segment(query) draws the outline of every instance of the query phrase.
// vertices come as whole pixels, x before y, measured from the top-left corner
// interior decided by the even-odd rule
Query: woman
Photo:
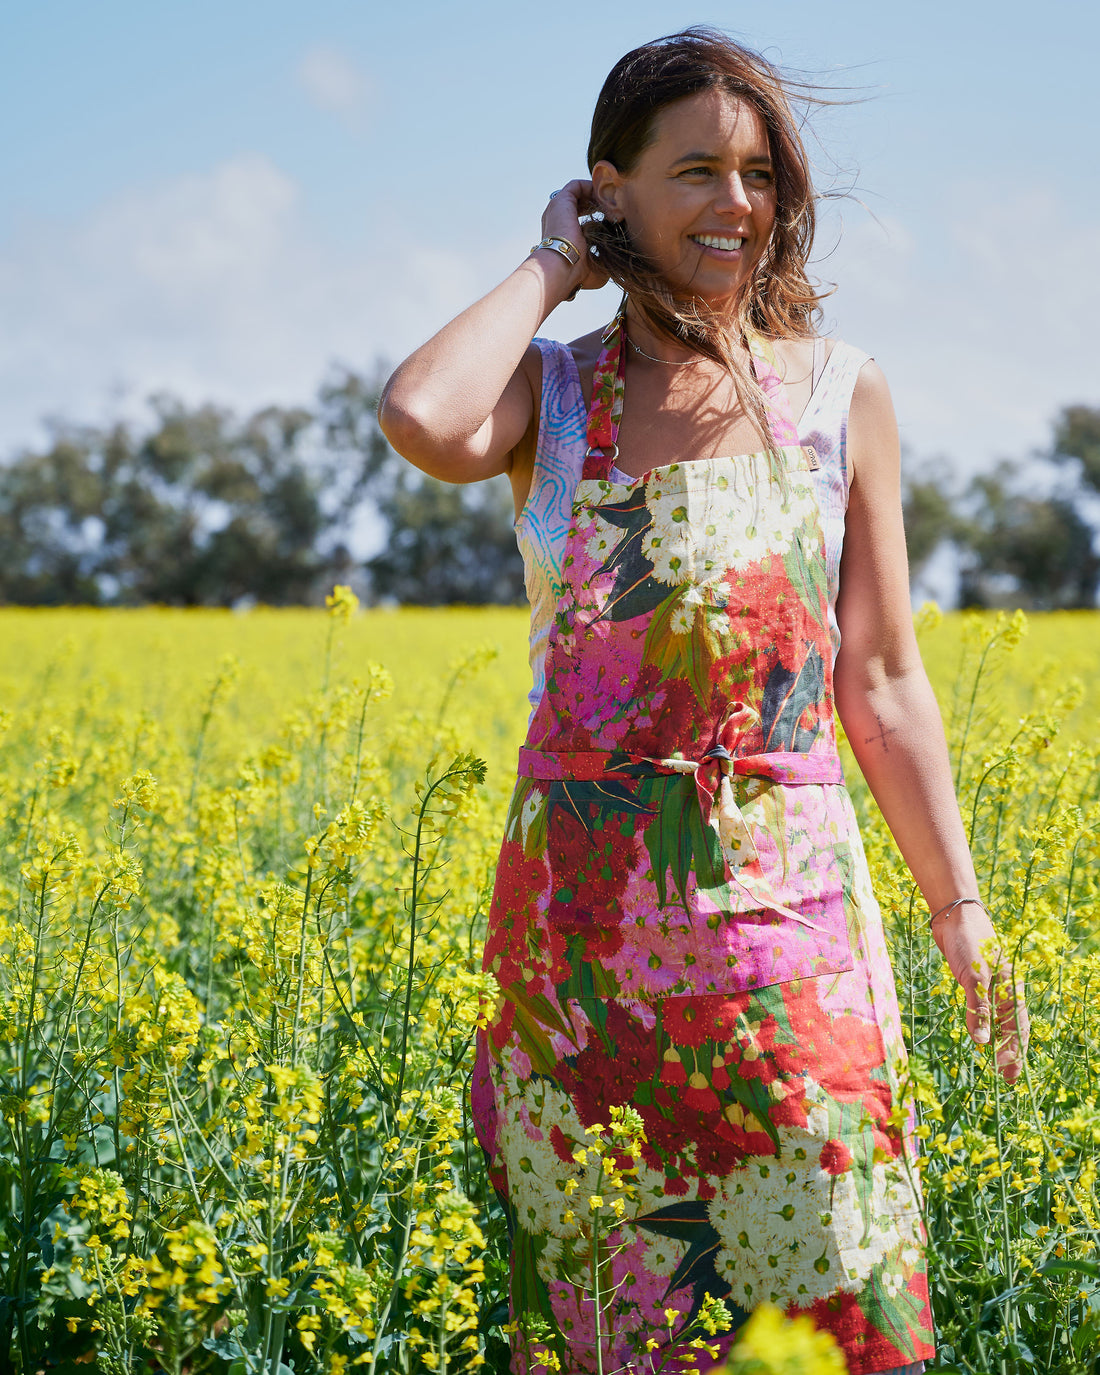
[[[396,449],[427,473],[457,483],[510,474],[532,609],[533,711],[499,863],[485,959],[501,990],[474,1072],[474,1117],[512,1227],[514,1369],[693,1369],[706,1295],[723,1298],[737,1325],[762,1300],[807,1312],[842,1345],[853,1373],[920,1370],[933,1351],[899,1012],[879,914],[836,752],[833,708],[929,907],[934,938],[966,992],[968,1032],[983,1044],[996,1020],[1000,1070],[1012,1082],[1025,1049],[1026,1021],[1001,972],[991,1008],[983,943],[991,938],[953,793],[942,725],[913,640],[900,503],[897,430],[884,377],[864,353],[812,335],[818,300],[804,273],[815,221],[806,157],[781,79],[769,64],[716,32],[694,29],[636,49],[613,69],[596,104],[587,181],[573,181],[548,201],[541,242],[507,279],[400,366],[383,396],[380,423]],[[611,277],[624,289],[624,307],[605,330],[564,345],[532,338],[552,308]],[[622,1217],[601,1217],[599,1132],[625,1107],[637,1112],[633,1184],[618,1187]]]

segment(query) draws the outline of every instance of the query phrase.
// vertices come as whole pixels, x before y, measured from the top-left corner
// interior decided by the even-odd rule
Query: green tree
[[[381,375],[369,380],[347,372],[321,390],[321,418],[326,444],[334,456],[344,455],[343,466],[349,471],[359,466],[358,495],[368,497],[386,530],[384,548],[365,564],[373,596],[426,605],[513,603],[523,601],[523,568],[513,529],[513,506],[509,484],[504,477],[465,486],[444,483],[421,474],[392,450],[377,424],[377,405],[381,390]]]
[[[346,574],[351,559],[339,538],[350,512],[325,510],[323,495],[330,486],[324,452],[312,441],[313,419],[305,410],[268,408],[242,422],[213,405],[190,408],[168,397],[154,400],[154,424],[143,434],[128,425],[59,429],[43,452],[25,451],[0,470],[0,533],[6,554],[0,569],[0,599],[21,604],[100,603],[227,604],[246,597],[275,604],[317,600],[336,575]]]
[[[960,534],[958,510],[958,496],[943,463],[925,467],[919,476],[907,473],[903,483],[902,502],[907,555],[911,579],[915,580],[938,548],[947,541],[957,541]]]
[[[1080,405],[1063,408],[1056,420],[1053,446],[1051,456],[1055,462],[1064,463],[1069,460],[1077,460],[1080,465],[1080,477],[1094,491],[1100,494],[1100,408]]]
[[[1019,465],[1003,463],[995,472],[974,478],[970,490],[973,512],[960,543],[964,549],[959,600],[962,606],[1018,605],[1035,609],[1089,608],[1095,605],[1100,578],[1100,561],[1094,549],[1094,533],[1069,494],[1036,497],[1016,489],[1023,477]]]

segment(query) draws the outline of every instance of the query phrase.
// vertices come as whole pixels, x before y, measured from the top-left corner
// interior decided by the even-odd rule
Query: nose
[[[737,214],[745,214],[751,212],[752,204],[748,197],[740,173],[732,172],[721,182],[718,201],[715,208],[721,211]]]

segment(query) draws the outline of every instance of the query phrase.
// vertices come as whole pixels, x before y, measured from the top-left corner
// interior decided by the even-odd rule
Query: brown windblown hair
[[[788,92],[794,92],[808,103],[825,103],[808,88],[784,78],[769,61],[716,30],[699,26],[649,42],[625,55],[608,75],[595,105],[588,151],[589,170],[602,160],[628,174],[653,138],[656,114],[675,101],[716,87],[753,105],[766,127],[775,174],[777,209],[773,232],[748,287],[740,294],[733,319],[695,298],[676,297],[648,259],[635,249],[624,223],[598,218],[586,222],[585,235],[611,279],[622,288],[658,335],[692,347],[730,372],[739,400],[770,448],[765,396],[754,376],[739,364],[734,349],[750,329],[768,338],[808,337],[814,334],[822,297],[806,278],[806,263],[815,232],[815,197],[807,157]]]

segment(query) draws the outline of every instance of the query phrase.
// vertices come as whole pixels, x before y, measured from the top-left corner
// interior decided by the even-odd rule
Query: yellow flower
[[[359,606],[359,599],[348,585],[334,585],[333,592],[325,597],[325,605],[332,617],[346,623]]]

